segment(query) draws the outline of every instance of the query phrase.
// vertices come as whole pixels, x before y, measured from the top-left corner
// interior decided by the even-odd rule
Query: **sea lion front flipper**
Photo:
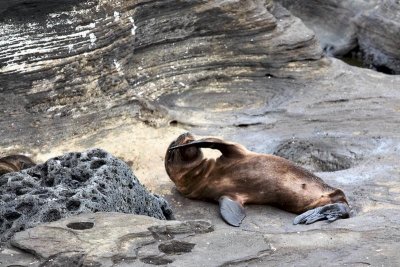
[[[223,219],[229,224],[236,227],[240,226],[240,225],[242,221],[245,217],[246,216],[244,208],[240,202],[231,199],[230,197],[226,196],[221,196],[219,200],[220,212]]]
[[[169,150],[172,150],[186,147],[193,146],[201,148],[205,148],[216,149],[220,151],[224,156],[230,157],[235,156],[239,156],[243,155],[246,151],[246,149],[241,145],[234,143],[227,142],[223,140],[216,138],[203,138],[205,139],[201,139],[197,140],[184,144],[174,146],[169,148]]]
[[[350,213],[350,207],[345,203],[333,203],[335,204],[330,204],[307,211],[299,215],[294,219],[293,224],[310,224],[320,220],[327,219],[330,223],[340,218],[348,218]]]

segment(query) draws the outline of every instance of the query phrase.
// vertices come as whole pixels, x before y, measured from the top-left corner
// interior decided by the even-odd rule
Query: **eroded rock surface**
[[[0,81],[0,121],[0,153],[30,151],[45,160],[47,153],[101,145],[121,154],[137,168],[142,168],[143,180],[157,193],[162,192],[174,208],[176,216],[179,220],[210,219],[216,230],[177,243],[171,240],[133,260],[136,264],[173,264],[185,266],[204,261],[206,266],[231,265],[266,266],[311,265],[321,261],[327,265],[398,265],[400,197],[399,172],[400,152],[399,120],[400,78],[349,66],[337,60],[325,57],[312,31],[285,9],[270,1],[110,1],[62,2],[54,9],[48,1],[7,1],[7,20],[2,21],[1,59]],[[315,171],[328,183],[345,191],[355,216],[329,224],[320,222],[307,226],[295,226],[291,224],[295,215],[265,206],[246,206],[247,215],[240,229],[228,227],[220,219],[217,205],[183,198],[176,192],[163,167],[164,152],[171,140],[187,129],[199,136],[214,135],[243,144],[255,152],[277,153]],[[37,259],[5,249],[0,251],[2,260],[18,255],[18,261],[7,261],[24,265],[39,264]],[[72,258],[75,263],[84,261],[84,252],[62,252],[48,259],[60,262]],[[350,1],[334,2],[343,9],[343,15],[354,16],[343,6]],[[351,1],[355,6],[364,3],[368,10],[376,1]],[[334,19],[339,18],[333,4],[327,7]],[[343,42],[354,45],[351,30]],[[92,221],[81,223],[71,225],[87,229]],[[337,19],[337,27],[347,33],[349,29]],[[137,118],[147,123],[144,127],[137,127]],[[301,1],[304,6],[317,1]],[[27,13],[36,15],[42,19],[28,17]],[[188,265],[183,264],[183,257],[188,259]],[[137,164],[139,158],[147,164]],[[18,14],[26,9],[24,17]],[[148,125],[163,126],[155,129]]]
[[[96,213],[82,215],[39,226],[17,234],[12,240],[12,245],[25,251],[29,251],[43,262],[43,266],[72,266],[74,262],[77,266],[133,266],[144,265],[148,266],[172,264],[172,266],[195,266],[196,262],[192,257],[205,257],[208,248],[212,249],[211,240],[208,240],[214,229],[210,222],[198,220],[180,222],[176,221],[163,221],[145,216],[116,213]],[[91,227],[82,228],[78,226],[91,223]]]
[[[396,0],[386,0],[381,2],[379,6],[366,12],[362,13],[356,21],[358,31],[357,34],[360,49],[364,54],[364,61],[378,70],[393,74],[400,74],[400,2]]]
[[[150,1],[146,0],[114,1],[73,1],[53,2],[27,1],[2,2],[2,18],[0,22],[0,59],[0,112],[10,116],[0,116],[1,145],[13,145],[15,135],[22,142],[34,140],[30,146],[39,147],[62,140],[68,135],[85,133],[88,129],[99,128],[105,119],[123,116],[135,117],[153,124],[164,124],[183,111],[190,116],[195,113],[197,124],[209,120],[209,113],[201,113],[201,107],[206,104],[216,112],[222,122],[232,124],[231,110],[246,109],[252,103],[251,113],[265,112],[263,103],[266,98],[271,104],[280,103],[290,92],[280,80],[270,77],[313,77],[330,64],[321,59],[322,52],[313,33],[282,7],[270,1],[251,0],[241,1]],[[242,91],[247,98],[234,94]],[[225,104],[216,100],[226,98]],[[248,123],[239,120],[235,124]]]
[[[364,1],[364,0],[349,1],[331,0],[324,1],[318,0],[305,1],[293,0],[276,0],[287,8],[296,16],[302,19],[303,22],[316,33],[323,49],[329,54],[338,56],[346,54],[357,46],[357,31],[355,23],[356,17],[363,12],[378,6],[381,1],[373,0]]]
[[[398,214],[394,215],[391,223],[382,228],[375,229],[373,224],[382,223],[383,218],[361,216],[346,220],[340,220],[333,223],[320,222],[310,226],[295,226],[287,224],[288,218],[287,213],[272,208],[266,209],[253,208],[248,215],[248,221],[240,228],[229,227],[217,221],[214,226],[209,221],[199,220],[177,221],[163,221],[144,216],[118,213],[105,213],[85,214],[38,226],[16,234],[10,243],[14,246],[3,252],[3,261],[7,264],[17,259],[22,266],[63,266],[236,266],[295,265],[305,265],[309,262],[326,261],[328,265],[349,265],[359,266],[361,261],[365,265],[395,266],[400,263],[397,254],[399,247],[399,232],[395,222],[398,218]],[[15,249],[25,250],[24,259]],[[87,224],[91,227],[80,228],[74,226]],[[363,224],[362,228],[353,224]]]
[[[337,56],[342,56],[348,53],[354,59],[362,61],[364,66],[383,72],[391,74],[400,74],[400,47],[399,43],[400,21],[400,2],[396,0],[375,1],[377,0],[363,1],[344,0],[346,1],[330,0],[326,1],[314,0],[305,2],[296,0],[278,0],[294,14],[302,19],[306,25],[315,31],[322,46],[327,54]]]
[[[94,149],[79,153],[69,153],[63,156],[50,159],[44,163],[29,169],[0,176],[0,241],[7,241],[15,232],[23,230],[39,224],[58,220],[62,218],[86,212],[113,211],[146,215],[161,219],[172,219],[172,210],[164,199],[147,191],[140,183],[126,164],[103,150]],[[76,227],[86,227],[81,225]]]

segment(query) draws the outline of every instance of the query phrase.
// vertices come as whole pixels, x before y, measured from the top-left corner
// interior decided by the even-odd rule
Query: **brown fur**
[[[32,167],[36,165],[33,161],[33,160],[26,156],[22,155],[12,155],[1,158],[0,159],[0,175],[2,175],[11,172],[15,172]]]
[[[290,212],[301,213],[316,207],[338,202],[348,203],[342,191],[326,184],[323,180],[306,170],[283,158],[272,155],[251,152],[241,145],[213,138],[207,138],[202,140],[215,143],[215,147],[223,153],[218,159],[205,159],[200,148],[193,146],[179,148],[172,150],[168,149],[166,154],[165,163],[166,170],[169,176],[181,193],[188,198],[212,201],[217,201],[221,196],[226,195],[238,201],[242,204],[267,204],[275,206]],[[178,137],[169,147],[194,142],[194,137],[188,133]]]

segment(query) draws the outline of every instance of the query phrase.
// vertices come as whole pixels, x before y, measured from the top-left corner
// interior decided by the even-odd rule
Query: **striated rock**
[[[164,199],[147,191],[140,183],[125,163],[103,150],[94,149],[81,153],[69,153],[63,156],[50,159],[45,163],[23,171],[11,173],[0,176],[0,227],[1,241],[6,241],[16,232],[32,227],[41,223],[51,222],[66,217],[86,212],[113,211],[146,215],[161,219],[172,219],[172,211]]]
[[[325,52],[331,55],[340,56],[345,54],[357,47],[357,30],[354,21],[357,15],[378,5],[380,1],[374,0],[370,0],[366,1],[362,0],[351,1],[345,0],[328,0],[324,1],[318,0],[303,1],[295,0],[276,0],[291,11],[290,12],[301,19],[307,26],[315,32]]]
[[[280,81],[269,78],[274,77],[294,78],[299,77],[312,78],[330,64],[321,59],[322,52],[313,33],[281,6],[265,0],[227,1],[162,1],[135,0],[125,1],[57,1],[23,1],[1,2],[0,39],[0,114],[10,114],[0,117],[1,146],[12,145],[17,135],[21,143],[33,140],[30,145],[40,147],[101,126],[105,119],[123,116],[135,117],[153,124],[164,124],[175,119],[177,113],[186,112],[189,119],[195,115],[197,124],[209,119],[209,112],[203,114],[200,109],[205,103],[223,118],[223,124],[242,124],[244,119],[236,119],[231,110],[255,113],[264,111],[263,98],[271,99],[271,104],[280,102],[281,95],[287,93]],[[184,123],[193,124],[192,120],[186,119]],[[249,111],[248,103],[255,103]],[[200,112],[193,115],[193,109]],[[235,96],[234,92],[244,94]]]
[[[399,123],[400,77],[349,66],[336,59],[325,58],[313,33],[281,6],[270,1],[158,1],[106,1],[78,3],[62,1],[52,12],[48,2],[27,0],[7,2],[7,15],[30,7],[28,14],[41,14],[43,20],[28,19],[27,14],[10,16],[1,25],[0,60],[6,57],[11,64],[0,68],[0,112],[6,116],[0,116],[0,152],[11,150],[31,150],[46,156],[46,146],[52,146],[52,152],[71,147],[92,147],[96,144],[106,144],[117,152],[122,151],[127,161],[151,157],[151,164],[141,170],[149,176],[143,179],[158,192],[162,192],[174,208],[178,220],[208,219],[215,225],[215,231],[182,240],[169,240],[143,251],[139,259],[132,260],[137,265],[168,264],[179,266],[219,265],[282,266],[322,264],[388,266],[398,265],[400,205],[399,167],[400,151]],[[180,132],[187,129],[197,135],[215,135],[241,143],[256,152],[278,153],[316,171],[327,182],[345,191],[355,214],[351,218],[330,224],[321,222],[311,226],[291,226],[294,215],[266,206],[246,206],[247,215],[240,229],[226,228],[219,217],[217,205],[183,198],[175,191],[164,170],[162,158],[169,142]],[[6,263],[30,266],[39,265],[39,258],[10,248],[0,251],[0,258]],[[50,255],[46,263],[71,261],[80,265],[84,253],[79,250]],[[38,53],[51,56],[45,60],[28,61],[26,55]],[[160,128],[136,127],[137,118],[151,125],[166,126]],[[71,221],[72,226],[90,227],[92,221]],[[351,1],[354,5],[365,3],[367,11],[374,1]],[[51,28],[53,23],[46,24],[53,17],[54,22],[64,24]],[[350,1],[337,1],[339,7]],[[346,24],[337,27],[347,32]],[[353,41],[353,35],[349,34],[346,40]]]
[[[330,55],[351,57],[354,62],[354,59],[362,61],[364,66],[383,72],[391,74],[400,74],[400,49],[399,45],[400,19],[400,3],[396,0],[392,0],[378,1],[374,0],[364,1],[347,1],[330,0],[326,1],[314,0],[310,1],[288,0],[276,0],[286,7],[296,16],[300,17],[308,27],[314,30],[325,52]]]
[[[385,0],[380,3],[378,7],[365,12],[360,15],[356,22],[358,28],[357,33],[358,41],[360,49],[363,53],[364,61],[372,66],[376,69],[387,73],[396,74],[400,74],[400,2],[396,0]]]

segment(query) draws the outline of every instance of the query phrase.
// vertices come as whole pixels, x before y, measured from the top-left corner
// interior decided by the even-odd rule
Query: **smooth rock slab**
[[[44,266],[58,266],[54,262],[68,264],[68,258],[71,262],[80,263],[76,266],[151,266],[155,265],[182,266],[223,266],[260,257],[270,252],[270,246],[266,243],[262,234],[241,231],[228,227],[220,227],[217,232],[210,222],[201,220],[189,221],[163,221],[145,216],[117,213],[97,213],[93,214],[84,214],[44,225],[38,226],[16,234],[12,241],[12,245],[41,257]],[[93,223],[93,228],[81,230],[68,227],[73,223]]]
[[[69,216],[87,212],[112,211],[147,215],[160,219],[172,219],[172,211],[164,199],[147,191],[140,183],[126,164],[105,151],[100,149],[93,149],[82,153],[69,153],[59,157],[53,158],[44,163],[20,172],[10,173],[0,177],[0,227],[1,241],[6,241],[16,232],[42,223],[54,221]],[[74,227],[80,228],[89,227],[86,225],[78,225]]]

